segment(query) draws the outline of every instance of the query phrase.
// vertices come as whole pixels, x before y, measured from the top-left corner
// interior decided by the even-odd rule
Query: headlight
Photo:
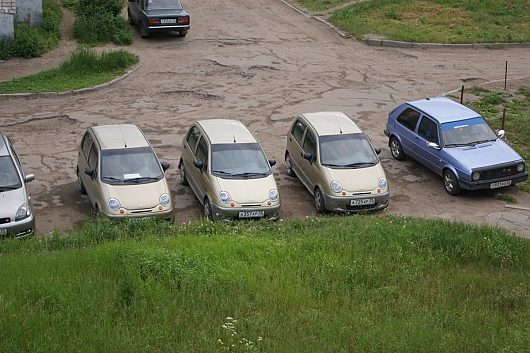
[[[268,198],[272,201],[277,201],[279,197],[279,194],[277,190],[275,189],[271,189],[268,194]]]
[[[480,173],[476,171],[475,170],[472,174],[472,180],[474,181],[478,181],[480,178]]]
[[[334,180],[330,183],[330,187],[332,191],[336,193],[340,193],[343,189],[341,183],[335,180]]]
[[[161,195],[159,200],[161,205],[165,207],[167,207],[170,203],[170,198],[168,194],[165,193]]]
[[[31,208],[28,204],[24,203],[18,209],[16,213],[15,220],[15,221],[19,221],[29,217],[31,214]]]
[[[119,201],[118,200],[114,198],[110,198],[108,201],[108,205],[112,210],[117,211],[119,210],[121,206]]]
[[[525,164],[523,163],[521,163],[517,165],[517,171],[519,172],[523,172],[525,169]]]
[[[229,193],[225,191],[221,191],[219,194],[220,201],[226,204],[227,204],[231,201],[231,197]]]
[[[382,177],[378,179],[378,187],[382,189],[386,189],[388,185],[387,180],[386,178]]]

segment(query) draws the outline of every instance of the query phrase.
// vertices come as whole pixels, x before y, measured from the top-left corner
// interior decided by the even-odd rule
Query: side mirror
[[[374,149],[377,155],[379,155],[381,152],[381,148],[376,148]]]
[[[427,142],[427,147],[439,150],[442,148],[437,144],[433,142]]]
[[[171,165],[167,162],[162,162],[160,163],[163,170],[164,171],[166,171],[170,166]]]
[[[94,169],[87,168],[86,170],[85,168],[85,174],[91,177],[93,177],[95,173]]]
[[[303,158],[311,162],[312,162],[313,156],[313,154],[308,152],[304,152],[303,154]]]
[[[502,139],[505,135],[505,130],[499,130],[497,134],[500,139]]]
[[[276,160],[270,160],[268,161],[270,166],[272,167],[276,164]]]
[[[30,174],[26,175],[24,179],[26,181],[24,182],[29,182],[34,180],[35,179],[35,175],[33,174]]]
[[[202,170],[204,166],[204,165],[203,161],[195,160],[193,162],[194,166],[201,170],[202,172]]]

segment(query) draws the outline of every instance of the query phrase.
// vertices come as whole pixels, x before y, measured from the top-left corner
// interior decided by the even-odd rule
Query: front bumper
[[[128,211],[123,214],[109,213],[102,211],[100,215],[111,220],[138,219],[142,219],[151,218],[161,219],[169,221],[174,221],[174,214],[172,206],[171,208],[162,211],[148,210]]]
[[[1,224],[0,229],[7,229],[7,235],[0,235],[3,236],[8,237],[21,238],[33,235],[35,231],[35,218],[33,212],[30,217],[27,218],[20,221],[8,223],[9,224]]]
[[[375,211],[383,209],[388,207],[389,201],[389,193],[375,194],[369,194],[346,196],[335,196],[323,193],[325,206],[327,210],[335,212],[342,212],[349,213]],[[352,200],[368,199],[375,198],[375,204],[358,206],[352,206],[351,204]]]
[[[528,172],[524,172],[522,173],[510,176],[492,179],[485,180],[481,180],[474,182],[459,180],[459,184],[462,189],[469,190],[490,189],[490,184],[494,183],[511,180],[511,185],[514,185],[520,182],[525,182],[528,178]]]
[[[245,212],[264,211],[264,217],[250,218],[251,219],[261,219],[274,220],[278,219],[278,215],[280,204],[272,206],[241,207],[237,208],[225,207],[221,207],[212,203],[211,205],[212,211],[212,215],[214,220],[232,219],[250,219],[248,218],[239,218],[239,212]]]

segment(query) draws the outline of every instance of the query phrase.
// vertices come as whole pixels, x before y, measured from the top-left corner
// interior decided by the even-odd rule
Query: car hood
[[[0,192],[0,218],[5,218],[9,217],[13,220],[19,207],[24,203],[28,202],[26,195],[22,187],[16,190],[11,190],[3,192]]]
[[[162,17],[181,16],[185,16],[189,14],[183,9],[157,9],[155,10],[148,10],[144,11],[147,17]]]
[[[372,191],[378,187],[378,179],[385,176],[385,175],[380,162],[377,165],[370,167],[354,169],[335,169],[326,167],[326,168],[331,180],[335,180],[340,182],[344,190],[350,192],[356,193],[354,192]]]
[[[498,139],[494,141],[474,146],[470,146],[449,148],[445,148],[446,153],[471,169],[519,161],[523,158],[502,140]]]
[[[219,191],[227,191],[231,196],[232,200],[240,204],[262,203],[268,199],[268,194],[271,189],[277,189],[277,187],[273,174],[272,174],[264,178],[248,179],[225,179],[218,177],[216,177],[219,188]]]
[[[152,183],[132,185],[114,185],[106,184],[107,194],[109,198],[115,198],[120,201],[121,207],[127,209],[142,209],[153,208],[160,204],[160,196],[164,193],[170,194],[165,177],[159,181]]]

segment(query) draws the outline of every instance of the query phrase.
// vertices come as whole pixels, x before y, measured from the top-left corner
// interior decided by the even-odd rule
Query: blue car
[[[435,97],[404,103],[390,112],[384,133],[389,139],[389,146],[393,157],[398,160],[403,160],[407,155],[429,168],[442,177],[445,189],[451,195],[459,195],[463,190],[496,189],[525,181],[528,177],[524,160],[508,144],[503,141],[504,131],[500,130],[497,135],[483,117],[476,112],[448,98]]]

